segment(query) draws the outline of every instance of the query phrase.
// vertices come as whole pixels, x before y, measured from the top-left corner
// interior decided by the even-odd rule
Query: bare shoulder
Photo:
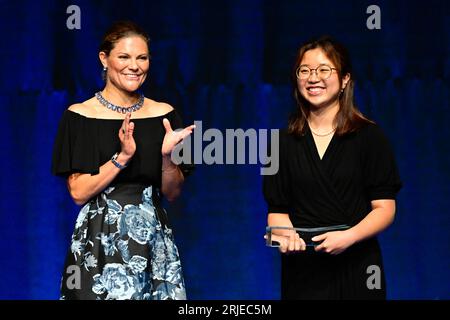
[[[94,97],[90,99],[85,101],[81,103],[77,103],[70,106],[69,106],[68,110],[79,114],[86,117],[95,117],[96,113],[96,109],[94,106]]]
[[[166,114],[170,112],[175,109],[169,104],[163,102],[159,102],[151,99],[145,98],[145,108],[146,112],[149,117],[155,117],[160,116]]]

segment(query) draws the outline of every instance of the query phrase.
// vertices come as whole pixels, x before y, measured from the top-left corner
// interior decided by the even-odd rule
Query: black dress
[[[61,287],[61,299],[186,299],[184,283],[179,256],[167,218],[167,213],[161,205],[161,148],[165,130],[162,123],[164,117],[168,119],[174,129],[182,126],[181,119],[174,110],[162,116],[131,120],[135,123],[134,136],[137,148],[134,156],[126,168],[122,170],[107,188],[91,199],[82,207],[77,219],[63,273]],[[89,118],[66,109],[60,123],[53,154],[52,172],[57,175],[66,177],[72,173],[98,174],[100,166],[109,161],[113,154],[121,150],[118,135],[123,120]],[[193,168],[181,166],[185,175]]]
[[[346,224],[350,226],[358,224],[371,210],[371,201],[378,199],[394,199],[401,187],[401,183],[392,150],[385,136],[378,126],[370,124],[353,133],[342,136],[334,135],[321,160],[309,127],[304,136],[296,137],[284,131],[280,133],[280,167],[277,174],[264,177],[264,196],[267,203],[269,213],[288,213],[294,227],[325,227]],[[351,246],[341,254],[337,255],[316,252],[310,247],[304,252],[286,255],[282,254],[282,299],[385,299],[386,291],[381,253],[377,239],[375,237]],[[367,282],[374,265],[381,273],[381,288],[368,288]]]

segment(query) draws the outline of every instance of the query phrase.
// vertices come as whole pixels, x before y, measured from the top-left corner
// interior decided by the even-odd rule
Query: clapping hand
[[[171,154],[176,145],[192,133],[195,128],[195,125],[191,125],[179,131],[174,131],[172,128],[170,123],[168,119],[164,118],[163,120],[163,124],[166,131],[163,141],[161,152],[163,157],[170,157]]]
[[[136,144],[133,136],[134,128],[134,124],[135,123],[131,122],[130,123],[131,113],[127,113],[127,114],[125,118],[119,131],[118,137],[119,137],[121,145],[121,152],[125,158],[130,159],[134,154],[136,150]]]

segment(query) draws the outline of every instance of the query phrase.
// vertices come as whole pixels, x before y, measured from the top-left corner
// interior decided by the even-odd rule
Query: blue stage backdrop
[[[450,299],[449,212],[450,152],[448,146],[450,127],[449,80],[450,72],[450,7],[447,1],[375,1],[381,10],[381,30],[371,30],[366,27],[367,8],[373,1],[267,1],[259,0],[203,1],[197,0],[125,1],[0,1],[0,24],[2,32],[0,104],[2,129],[0,167],[2,171],[0,186],[0,239],[1,264],[0,299],[57,299],[62,268],[78,210],[69,197],[64,181],[50,175],[51,152],[58,123],[63,112],[70,104],[90,98],[102,85],[97,49],[103,32],[114,20],[131,19],[142,25],[151,36],[152,67],[144,90],[150,98],[171,103],[183,116],[185,123],[201,120],[204,128],[217,128],[224,132],[226,128],[283,128],[293,107],[289,75],[298,44],[316,35],[330,34],[347,45],[352,55],[355,69],[357,101],[363,112],[381,125],[394,147],[404,187],[398,197],[398,213],[394,224],[380,237],[387,271],[388,299]],[[280,258],[276,250],[265,247],[263,236],[266,220],[266,206],[263,200],[259,165],[200,165],[186,182],[183,195],[168,208],[181,254],[189,299],[279,299]],[[76,4],[81,9],[81,29],[69,30],[66,25],[68,5]]]

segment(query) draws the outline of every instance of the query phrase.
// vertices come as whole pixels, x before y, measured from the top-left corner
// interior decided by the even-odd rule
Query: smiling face
[[[136,91],[142,84],[145,80],[150,64],[148,47],[146,41],[140,36],[136,35],[122,38],[115,43],[114,47],[107,56],[105,52],[100,52],[99,56],[103,66],[107,68],[107,85],[112,85],[121,90],[132,92]]]
[[[346,85],[350,78],[350,77],[347,73],[342,80],[340,80],[336,69],[332,69],[331,75],[326,79],[321,78],[321,68],[317,68],[322,65],[328,66],[332,68],[337,68],[328,57],[323,50],[319,48],[315,48],[305,52],[300,63],[300,66],[306,66],[310,69],[319,69],[315,70],[312,70],[307,78],[297,78],[297,85],[300,93],[305,100],[312,106],[317,108],[331,106],[338,102],[340,92]]]

